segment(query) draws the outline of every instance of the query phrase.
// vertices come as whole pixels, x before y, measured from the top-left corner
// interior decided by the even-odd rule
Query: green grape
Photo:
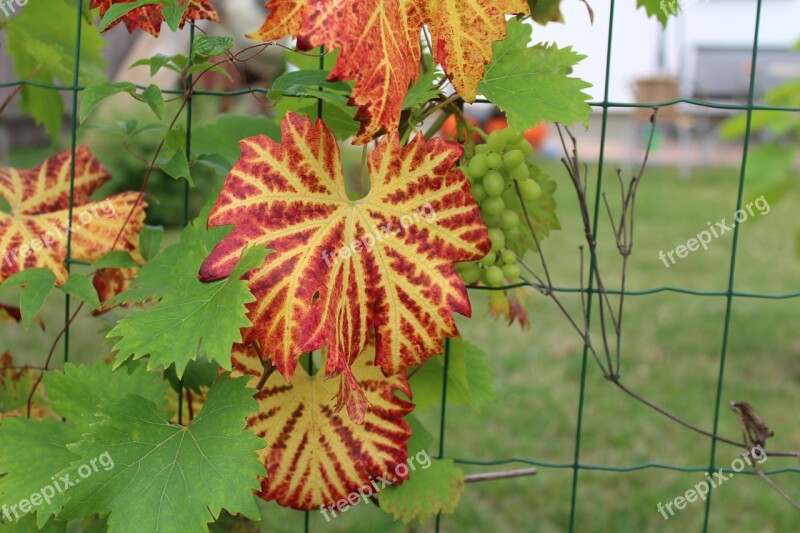
[[[533,147],[527,140],[523,139],[516,148],[522,151],[526,158],[532,156],[534,152]]]
[[[498,228],[493,227],[488,230],[489,237],[492,243],[491,250],[496,252],[504,248],[505,244],[505,237],[502,230]]]
[[[487,285],[495,287],[503,285],[504,279],[503,271],[500,267],[496,266],[490,266],[485,272],[485,280]]]
[[[487,158],[486,154],[482,154],[478,153],[469,161],[468,168],[470,173],[474,178],[478,178],[483,177],[486,173],[488,169]]]
[[[501,130],[497,130],[488,135],[488,139],[486,144],[491,152],[502,152],[506,145],[506,141],[504,136]]]
[[[467,264],[460,273],[462,280],[465,284],[471,284],[476,282],[480,279],[481,275],[481,270],[477,263],[473,262]]]
[[[488,215],[498,215],[504,211],[505,207],[505,203],[501,197],[497,196],[495,197],[489,197],[485,199],[481,202],[481,209]]]
[[[492,251],[478,261],[482,265],[488,267],[493,266],[496,261],[497,254]]]
[[[533,180],[527,180],[518,184],[522,196],[525,201],[532,201],[536,200],[541,197],[542,193],[541,188],[537,182]]]
[[[484,144],[480,144],[475,146],[475,151],[476,155],[481,154],[486,154],[490,151],[488,145]]]
[[[502,212],[500,218],[499,227],[504,230],[509,230],[519,225],[519,217],[517,213],[510,210],[506,210]]]
[[[504,167],[504,163],[503,157],[498,153],[488,153],[487,159],[488,167],[496,170]]]
[[[502,262],[506,265],[511,265],[516,263],[517,257],[515,253],[511,250],[506,249],[502,251],[501,256]]]
[[[482,214],[482,218],[484,222],[487,227],[498,227],[500,223],[501,219],[501,215],[490,215]]]
[[[517,133],[514,129],[509,127],[502,131],[503,136],[506,141],[507,145],[518,143],[523,137]]]
[[[530,171],[527,164],[523,163],[514,167],[509,171],[512,178],[520,182],[527,180],[530,176]]]
[[[479,203],[487,197],[486,192],[482,184],[477,182],[471,183],[471,191],[475,201]]]
[[[504,231],[505,238],[507,243],[517,242],[520,237],[520,230],[519,226]]]
[[[494,197],[502,195],[505,190],[505,180],[501,174],[495,170],[489,170],[486,174],[483,180],[483,187],[486,194],[490,197]],[[491,155],[497,155],[496,153]]]
[[[503,163],[508,169],[512,169],[524,163],[525,161],[525,156],[521,150],[516,149],[508,152],[503,156]]]
[[[521,273],[520,267],[515,264],[507,264],[501,267],[504,276],[512,280],[514,280],[520,277]]]

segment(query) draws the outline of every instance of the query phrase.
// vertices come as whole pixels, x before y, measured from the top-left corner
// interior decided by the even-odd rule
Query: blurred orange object
[[[485,125],[484,130],[487,134],[489,134],[497,130],[505,130],[508,126],[507,119],[504,117],[497,117],[488,120]]]
[[[450,115],[444,122],[439,130],[439,134],[444,138],[448,140],[457,140],[458,136],[458,124],[456,115]],[[478,124],[474,118],[467,117],[471,124],[477,126]],[[473,138],[474,142],[478,142],[479,138],[477,134],[473,134]]]
[[[547,136],[548,132],[546,123],[540,121],[540,123],[524,132],[524,137],[532,146],[537,151],[540,149]]]

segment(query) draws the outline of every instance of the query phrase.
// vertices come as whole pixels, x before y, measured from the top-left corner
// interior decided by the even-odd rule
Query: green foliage
[[[587,126],[590,108],[586,103],[590,96],[582,91],[591,85],[580,79],[568,76],[573,66],[586,57],[575,52],[569,47],[560,49],[553,45],[539,44],[527,49],[531,37],[532,27],[513,18],[507,25],[507,38],[494,44],[493,62],[486,67],[484,80],[479,83],[478,90],[505,112],[510,125],[520,132],[537,125],[540,121],[557,122],[569,125],[578,122]]]
[[[33,268],[20,271],[8,278],[0,287],[1,288],[22,287],[20,299],[20,307],[23,325],[27,328],[33,323],[35,317],[42,308],[46,300],[55,284],[56,278],[51,270],[44,268]]]
[[[164,235],[164,228],[160,226],[145,226],[140,232],[139,245],[139,249],[142,256],[148,262],[159,254]]]
[[[216,121],[200,126],[192,131],[192,155],[202,161],[206,156],[215,155],[222,157],[225,161],[226,167],[221,170],[221,174],[226,174],[240,156],[239,141],[245,138],[261,134],[266,135],[276,141],[280,140],[280,129],[274,121],[264,116],[258,116],[227,114],[217,115]]]
[[[447,403],[453,405],[466,405],[478,413],[483,405],[496,401],[491,369],[488,364],[486,354],[478,347],[462,339],[458,338],[450,341],[450,349],[447,379]],[[418,410],[422,411],[432,406],[441,406],[444,368],[444,356],[430,359],[414,374],[411,380],[414,402]]]
[[[107,336],[111,339],[118,338],[114,347],[118,352],[116,362],[117,367],[130,357],[137,359],[149,354],[148,370],[160,366],[167,368],[174,363],[177,376],[182,376],[188,362],[202,356],[218,362],[223,368],[230,370],[230,355],[232,344],[241,341],[240,329],[249,326],[245,305],[255,300],[242,277],[246,272],[262,263],[266,254],[265,250],[249,249],[228,278],[211,283],[203,283],[197,279],[197,270],[210,249],[204,246],[202,229],[192,228],[186,232],[188,236],[178,247],[185,246],[189,253],[176,263],[167,264],[157,258],[143,269],[134,291],[140,295],[143,282],[146,286],[150,280],[157,280],[155,286],[145,292],[146,297],[161,292],[163,298],[153,309],[135,312],[117,323]]]
[[[89,305],[93,309],[98,309],[100,305],[99,297],[91,281],[87,276],[79,273],[71,273],[69,279],[59,287],[64,293],[72,296]]]
[[[109,26],[134,9],[142,6],[156,4],[163,4],[165,0],[134,0],[127,3],[115,3],[108,9],[102,18],[99,25],[99,30],[102,31],[106,30]]]
[[[44,487],[52,484],[51,477],[70,465],[78,456],[67,448],[68,444],[78,441],[81,437],[78,429],[56,420],[35,420],[18,417],[3,420],[0,426],[0,473],[4,474],[0,479],[0,502],[14,504],[24,499],[28,499]],[[64,502],[61,492],[53,491],[47,501],[40,501],[39,505],[28,509],[18,508],[18,514],[35,513],[39,527],[59,511]]]
[[[62,372],[52,372],[45,375],[44,382],[49,398],[55,411],[62,416],[82,434],[90,430],[90,425],[97,421],[95,414],[98,408],[103,402],[133,394],[152,399],[159,408],[163,406],[167,389],[166,384],[158,374],[146,371],[143,364],[134,364],[125,366],[114,372],[110,366],[102,362],[96,362],[90,367],[67,364]]]
[[[115,83],[105,82],[91,85],[85,88],[79,114],[79,119],[82,124],[85,121],[94,109],[104,100],[114,95],[124,92],[129,94],[139,101],[145,102],[159,119],[163,118],[164,106],[163,96],[160,89],[155,85],[151,84],[140,93],[137,93],[137,88],[133,83],[127,82],[119,82]]]
[[[62,1],[38,2],[27,3],[19,14],[4,23],[9,56],[13,59],[13,69],[19,78],[45,84],[53,84],[57,80],[62,84],[70,87],[73,83],[76,42],[77,8]],[[56,91],[25,85],[21,89],[21,110],[31,114],[38,124],[43,124],[46,131],[54,141],[59,136],[64,110],[62,95]],[[78,83],[86,85],[100,81],[104,78],[103,69],[105,65],[101,52],[105,42],[94,26],[82,19],[81,24],[81,51]]]
[[[122,250],[110,251],[91,265],[96,269],[105,268],[134,268],[140,266],[132,257],[129,252]]]
[[[422,468],[417,464],[409,479],[404,481],[401,485],[387,488],[382,491],[379,498],[382,510],[390,513],[397,519],[401,519],[405,525],[416,520],[422,523],[440,513],[453,513],[457,506],[465,486],[465,477],[463,472],[455,466],[453,460],[433,459],[427,468]]]
[[[217,518],[222,510],[257,519],[259,514],[252,492],[258,485],[257,476],[266,474],[255,452],[264,446],[263,440],[244,430],[246,417],[257,409],[252,390],[245,387],[246,378],[231,380],[222,375],[214,385],[200,414],[186,427],[170,424],[170,414],[139,394],[106,401],[99,409],[100,420],[72,449],[82,457],[75,464],[84,463],[105,453],[112,453],[114,468],[98,470],[70,489],[69,499],[60,518],[70,518],[109,513],[108,531],[129,531],[134,524],[137,530],[152,531],[207,530],[207,524]],[[67,472],[77,472],[74,465]]]
[[[228,36],[219,36],[197,35],[194,40],[192,50],[192,54],[191,58],[193,63],[202,63],[213,57],[223,54],[232,48],[233,44],[233,38]]]

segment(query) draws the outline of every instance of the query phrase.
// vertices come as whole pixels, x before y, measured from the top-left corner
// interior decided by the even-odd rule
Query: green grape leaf
[[[216,363],[209,361],[201,357],[198,360],[190,361],[183,374],[182,378],[178,378],[174,365],[167,368],[164,374],[165,377],[176,392],[180,392],[182,387],[199,394],[203,393],[203,387],[209,387],[215,382],[220,370],[220,366]]]
[[[422,423],[414,414],[411,414],[406,417],[406,421],[410,426],[412,434],[407,443],[408,455],[415,455],[423,450],[427,449],[433,441],[433,436]]]
[[[4,22],[8,53],[11,57],[14,71],[18,78],[44,84],[53,84],[58,80],[61,84],[69,85],[73,83],[76,41],[75,23],[78,17],[77,4],[71,6],[62,1],[54,2],[28,2],[18,15]],[[38,124],[43,124],[46,131],[54,141],[59,136],[64,112],[64,104],[60,92],[24,84],[20,94],[20,106],[23,111],[31,114]],[[105,41],[94,26],[84,20],[81,27],[81,35],[79,84],[88,85],[104,79],[105,62],[101,54]]]
[[[488,363],[486,354],[478,347],[460,338],[451,339],[448,369],[447,403],[454,405],[465,405],[478,412],[484,404],[497,401],[492,377],[493,373]],[[441,405],[444,368],[444,356],[429,359],[411,378],[414,402],[417,410],[421,411],[435,405]]]
[[[322,101],[321,106],[322,116],[326,124],[338,140],[345,140],[355,135],[359,128],[359,124],[355,119],[355,108],[345,107]],[[287,113],[291,112],[317,119],[320,108],[320,102],[311,98],[293,97],[287,97],[279,99],[274,108],[280,118],[284,117]]]
[[[133,258],[129,251],[117,250],[108,253],[92,264],[93,268],[97,269],[104,268],[135,268],[141,266]]]
[[[164,228],[161,226],[146,226],[140,231],[139,240],[139,250],[143,258],[147,261],[149,261],[156,257],[160,251],[164,235]]]
[[[71,273],[69,279],[59,287],[64,293],[72,296],[89,305],[93,309],[98,309],[100,305],[99,297],[97,291],[94,287],[91,280],[83,274],[77,273]]]
[[[531,38],[532,27],[516,19],[510,19],[507,25],[507,38],[494,43],[493,62],[486,67],[484,80],[479,83],[478,90],[505,112],[509,123],[514,129],[521,132],[535,126],[541,121],[562,123],[568,125],[578,122],[587,126],[591,107],[585,102],[591,97],[582,90],[592,86],[581,79],[569,76],[573,66],[586,57],[572,51],[571,47],[558,49],[555,45],[540,44],[527,48]]]
[[[109,513],[108,531],[206,531],[208,523],[214,521],[223,509],[234,515],[238,513],[257,520],[260,514],[252,491],[259,487],[258,477],[267,474],[256,452],[265,446],[264,441],[245,429],[245,418],[257,410],[254,391],[246,387],[247,378],[231,380],[222,375],[210,390],[204,406],[196,418],[187,427],[169,423],[171,413],[160,409],[148,399],[136,394],[106,402],[99,409],[100,422],[96,423],[82,441],[70,448],[82,457],[81,463],[110,452],[114,467],[95,472],[70,489],[69,499],[59,519],[67,519]],[[75,472],[75,464],[66,471]]]
[[[162,12],[165,20],[172,31],[176,33],[179,29],[185,13],[187,9],[192,2],[186,1],[180,3],[179,0],[159,0],[160,3],[163,3]]]
[[[427,102],[440,96],[443,92],[438,88],[438,84],[443,77],[443,73],[433,70],[426,74],[421,74],[416,84],[413,85],[406,95],[403,105],[403,110],[410,109],[418,107]]]
[[[422,523],[440,513],[453,513],[457,507],[465,486],[465,475],[460,469],[456,468],[452,460],[436,459],[427,458],[430,463],[427,468],[422,468],[418,465],[409,478],[400,485],[386,488],[380,494],[379,498],[381,509],[393,515],[395,519],[402,519],[403,523],[407,524],[414,520]]]
[[[22,292],[20,298],[20,307],[23,325],[27,328],[32,324],[36,316],[42,308],[46,300],[54,286],[56,279],[55,275],[51,270],[44,268],[31,268],[16,273],[7,279],[0,287],[5,288],[22,286]]]
[[[114,95],[124,92],[135,94],[136,90],[136,86],[130,82],[119,82],[115,83],[105,82],[93,84],[86,87],[82,93],[83,98],[80,106],[79,117],[80,122],[83,123],[97,106],[106,99]]]
[[[156,84],[151,84],[143,90],[141,94],[136,96],[136,98],[146,103],[157,117],[162,120],[163,116],[165,104],[161,90]]]
[[[191,58],[193,63],[202,63],[213,57],[220,55],[231,49],[234,42],[232,37],[228,36],[197,35],[194,39]],[[184,3],[188,5],[189,1]]]
[[[69,450],[66,445],[77,442],[80,438],[80,431],[56,419],[34,420],[21,417],[4,419],[0,425],[0,502],[9,506],[12,522],[29,513],[36,514],[37,523],[40,527],[52,516],[58,512],[64,502],[64,495],[52,484],[58,480],[57,474],[69,466],[79,456]],[[29,504],[16,505],[24,499]]]
[[[240,330],[250,326],[245,305],[255,300],[245,281],[241,279],[248,271],[263,264],[267,251],[259,248],[251,248],[246,251],[229,278],[210,283],[202,283],[196,276],[167,293],[154,309],[136,312],[118,322],[108,335],[109,339],[118,338],[114,347],[118,352],[115,363],[116,368],[129,358],[137,359],[149,355],[148,370],[161,366],[167,368],[174,363],[178,377],[182,376],[188,362],[201,355],[217,362],[226,370],[231,370],[230,354],[233,344],[242,341]]]
[[[172,64],[174,60],[175,56],[170,56],[158,53],[148,58],[139,59],[132,64],[130,68],[133,68],[139,66],[149,66],[150,70],[150,76],[153,77],[163,68],[168,68],[180,74],[182,69],[176,65]]]
[[[544,25],[550,22],[564,22],[564,19],[560,9],[561,0],[528,0],[528,4],[530,8],[533,20],[540,24]]]
[[[218,116],[214,122],[197,127],[192,133],[192,153],[198,156],[208,154],[218,154],[230,163],[228,169],[238,160],[241,155],[238,142],[242,139],[261,134],[266,135],[274,140],[279,141],[281,137],[280,128],[274,121],[264,116],[239,115],[235,114],[223,114]]]
[[[684,0],[637,0],[637,8],[644,8],[648,17],[657,19],[665,29],[670,16],[676,16],[681,10],[681,3],[686,1]]]
[[[67,523],[50,519],[40,528],[37,524],[36,516],[27,513],[18,523],[0,521],[0,533],[66,533]]]
[[[142,303],[152,298],[160,298],[179,287],[188,291],[197,286],[197,270],[216,245],[229,233],[231,229],[221,228],[206,229],[206,219],[211,204],[209,203],[204,215],[195,220],[182,231],[180,242],[168,247],[151,261],[142,267],[130,288],[110,301],[116,304]]]
[[[98,408],[104,401],[127,396],[129,394],[135,394],[158,401],[157,407],[162,407],[166,400],[167,385],[156,373],[147,372],[142,364],[126,366],[114,372],[110,366],[102,362],[96,362],[90,367],[67,364],[62,372],[58,371],[45,374],[44,384],[54,409],[70,423],[76,427],[81,434],[90,430],[89,425],[97,421],[95,414]]]
[[[186,179],[190,186],[194,187],[194,184],[185,151],[168,149],[164,151],[164,155],[158,158],[157,163],[161,170],[174,179]]]

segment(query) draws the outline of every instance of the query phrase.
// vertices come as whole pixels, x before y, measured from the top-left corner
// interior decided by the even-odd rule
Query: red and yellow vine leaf
[[[19,308],[0,303],[0,323],[8,322],[17,323],[21,322],[22,320],[21,310]],[[36,315],[35,319],[43,331],[47,330],[43,319],[40,315]],[[2,359],[0,359],[0,363],[2,363]]]
[[[406,378],[401,374],[386,378],[374,362],[374,346],[370,345],[355,359],[352,371],[372,408],[360,426],[336,409],[334,397],[338,390],[337,380],[324,380],[321,371],[311,376],[301,367],[290,384],[279,373],[272,373],[256,396],[260,411],[248,418],[248,427],[269,445],[258,452],[268,471],[268,478],[262,479],[261,497],[295,509],[310,510],[332,505],[360,488],[369,486],[372,477],[396,481],[407,476],[403,470],[395,471],[396,466],[407,461],[407,442],[412,432],[404,419],[413,409],[413,404],[399,397],[397,391],[410,398],[411,390]],[[237,345],[232,356],[233,376],[252,375],[250,386],[257,386],[264,369],[258,355]]]
[[[48,268],[55,273],[59,284],[65,282],[68,276],[64,263],[66,258],[68,234],[72,236],[72,259],[94,262],[108,252],[129,213],[133,210],[133,214],[114,249],[135,252],[138,247],[138,233],[143,225],[145,204],[135,192],[119,194],[102,201],[88,203],[92,193],[110,178],[109,173],[84,146],[76,150],[72,220],[69,219],[69,194],[71,157],[69,152],[58,154],[34,169],[22,170],[11,168],[0,168],[0,195],[9,203],[10,213],[0,213],[0,283],[19,270],[38,267]]]
[[[229,275],[245,247],[267,245],[273,250],[261,267],[249,273],[249,286],[257,301],[248,305],[252,327],[243,333],[245,345],[257,341],[286,379],[292,378],[299,355],[328,345],[329,353],[326,370],[329,376],[345,371],[375,333],[377,344],[376,363],[388,377],[441,352],[443,337],[458,336],[453,311],[469,316],[471,308],[464,286],[452,264],[477,259],[488,253],[490,242],[465,176],[454,166],[463,152],[459,145],[438,139],[427,141],[420,135],[402,148],[396,135],[386,136],[368,158],[371,190],[363,199],[351,201],[345,190],[337,142],[324,123],[289,113],[282,123],[282,145],[262,135],[241,141],[242,156],[232,170],[209,217],[209,227],[231,225],[236,228],[213,250],[200,269],[201,280],[210,281]]]
[[[69,209],[70,189],[71,151],[65,151],[52,157],[33,169],[18,169],[7,167],[0,167],[0,194],[9,204],[12,214],[33,215]],[[87,203],[93,193],[109,180],[111,176],[107,169],[101,165],[85,145],[76,148],[73,201],[75,206]]]
[[[138,27],[156,37],[160,34],[161,25],[164,20],[161,3],[137,7],[130,11],[108,26],[104,31],[107,31],[123,21],[129,33],[133,33]],[[190,3],[182,18],[180,26],[184,25],[187,20],[199,20],[204,19],[214,21],[219,21],[219,16],[208,0],[180,0],[179,4],[183,5],[186,1]],[[92,0],[91,9],[99,8],[100,18],[115,4],[131,3],[136,0]]]
[[[526,0],[271,0],[266,4],[272,10],[261,29],[248,36],[254,39],[267,41],[288,35],[298,38],[298,46],[304,50],[323,45],[331,49],[340,48],[341,53],[329,80],[356,80],[350,102],[360,108],[355,117],[363,123],[356,139],[357,144],[365,144],[382,131],[395,131],[398,127],[404,99],[409,87],[418,78],[420,55],[420,33],[424,25],[428,25],[433,39],[434,57],[443,67],[461,96],[470,101],[475,99],[478,83],[483,77],[483,68],[492,58],[492,43],[505,37],[505,14],[530,13]]]

